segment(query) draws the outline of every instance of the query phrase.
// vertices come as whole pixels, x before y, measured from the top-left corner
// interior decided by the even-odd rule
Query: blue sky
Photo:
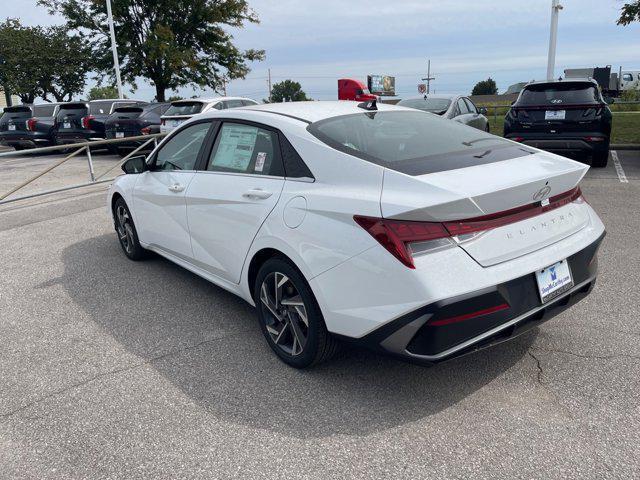
[[[271,68],[273,82],[289,78],[299,81],[308,95],[316,99],[336,99],[336,79],[343,77],[366,79],[367,74],[396,75],[396,90],[400,96],[415,95],[417,85],[426,72],[426,59],[431,58],[434,91],[444,93],[468,93],[476,82],[490,76],[496,80],[502,92],[512,83],[545,77],[551,0],[396,0],[351,0],[250,0],[250,5],[259,15],[262,23],[232,32],[240,48],[261,48],[266,50],[266,60],[252,65],[252,71],[244,81],[233,81],[228,88],[228,94],[247,96],[259,100],[267,97],[266,69]],[[621,27],[615,24],[622,1],[612,0],[561,0],[564,7],[560,15],[556,73],[560,74],[564,68],[611,64],[640,70],[640,25]],[[27,24],[61,23],[61,19],[49,16],[43,8],[35,6],[36,0],[0,0],[0,17],[17,17]],[[154,96],[154,88],[141,82],[135,96],[146,100]],[[186,88],[178,92],[185,96],[212,94],[210,91]]]

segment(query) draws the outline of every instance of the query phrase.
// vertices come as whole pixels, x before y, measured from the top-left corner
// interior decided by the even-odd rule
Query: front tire
[[[305,279],[290,262],[280,258],[275,257],[266,261],[259,270],[254,287],[254,297],[261,329],[270,347],[281,360],[292,367],[302,369],[322,362],[330,358],[337,349],[337,340],[328,332],[321,312],[314,295]]]
[[[147,255],[147,251],[140,245],[137,233],[133,219],[124,199],[121,197],[116,200],[113,208],[113,212],[116,232],[118,236],[119,242],[125,255],[130,259],[136,261],[144,259]]]

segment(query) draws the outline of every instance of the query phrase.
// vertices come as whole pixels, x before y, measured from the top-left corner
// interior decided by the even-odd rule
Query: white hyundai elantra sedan
[[[592,291],[597,271],[596,253],[605,233],[604,225],[580,193],[579,183],[589,168],[580,163],[507,140],[414,109],[347,101],[343,102],[299,102],[248,107],[199,115],[169,134],[147,158],[132,158],[122,167],[125,172],[110,188],[108,204],[123,251],[132,260],[142,259],[151,250],[257,306],[259,322],[270,347],[285,363],[301,369],[330,357],[340,339],[356,342],[403,358],[428,363],[444,360],[508,339],[548,319]]]

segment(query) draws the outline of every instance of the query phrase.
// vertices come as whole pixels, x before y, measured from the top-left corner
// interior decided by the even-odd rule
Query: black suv
[[[0,143],[12,147],[16,150],[21,150],[33,146],[28,139],[27,120],[32,117],[32,106],[28,105],[20,105],[18,106],[6,107],[0,117]]]
[[[106,139],[105,124],[106,120],[115,108],[126,106],[146,105],[146,102],[131,100],[97,100],[88,102],[71,102],[60,105],[56,118],[55,127],[55,131],[56,143],[61,144],[81,143],[91,140]]]
[[[149,103],[151,104],[133,106],[117,107],[109,117],[105,120],[105,131],[107,139],[113,139],[146,135],[153,133],[158,133],[161,121],[161,117],[171,105],[170,103]],[[131,142],[120,146],[130,147],[142,143],[140,142]]]
[[[537,148],[569,156],[592,156],[592,167],[603,167],[607,166],[612,122],[612,114],[602,95],[596,82],[590,79],[580,80],[571,79],[563,81],[534,82],[525,86],[505,117],[504,130],[505,137]]]

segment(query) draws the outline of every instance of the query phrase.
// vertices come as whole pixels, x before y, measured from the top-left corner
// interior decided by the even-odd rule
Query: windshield
[[[200,113],[204,105],[200,102],[182,102],[180,103],[176,103],[171,105],[164,115],[167,116],[171,116],[194,115]]]
[[[449,107],[451,103],[451,99],[441,98],[419,98],[415,99],[408,99],[400,101],[398,104],[400,106],[419,109],[424,111],[433,112],[442,112],[446,111]]]
[[[489,163],[534,153],[522,146],[504,139],[434,115],[416,111],[387,111],[362,113],[333,117],[313,123],[308,128],[309,132],[328,145],[340,151],[388,168],[412,175],[419,175]]]
[[[520,97],[517,101],[518,105],[525,105],[537,106],[554,105],[559,106],[569,104],[586,104],[601,103],[599,92],[594,84],[582,82],[567,82],[565,83],[531,85],[525,88],[522,92]]]
[[[35,105],[33,108],[33,117],[53,117],[56,106],[54,105],[42,104],[44,105]]]

